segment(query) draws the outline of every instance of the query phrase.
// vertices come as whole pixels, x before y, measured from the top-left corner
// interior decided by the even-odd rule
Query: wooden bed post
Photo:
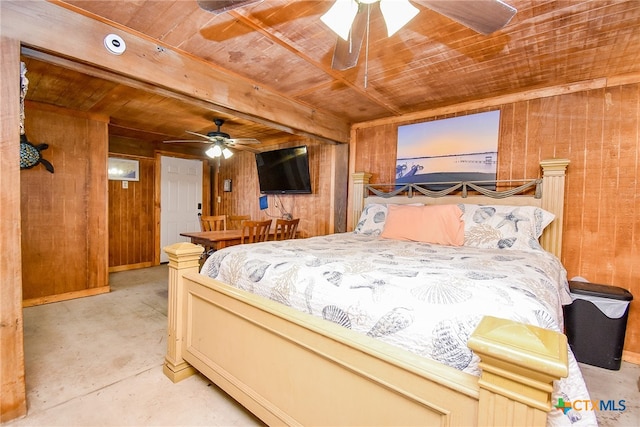
[[[199,269],[199,260],[205,248],[189,243],[184,242],[171,245],[164,248],[169,258],[168,306],[168,314],[167,352],[163,369],[164,374],[175,383],[192,375],[196,372],[182,357],[183,325],[184,320],[183,293],[182,289],[184,284],[183,274],[191,272],[197,273]]]
[[[543,172],[543,185],[541,205],[542,208],[554,214],[555,218],[550,225],[546,227],[544,232],[540,239],[540,243],[547,251],[552,253],[560,260],[562,247],[562,239],[564,208],[564,203],[565,181],[566,170],[570,162],[568,159],[547,159],[540,162]]]
[[[546,425],[547,416],[552,407],[553,381],[568,376],[568,353],[566,336],[557,332],[504,319],[485,316],[468,340],[468,345],[481,359],[479,366],[482,370],[479,385],[478,425],[483,426],[497,425],[542,426]]]
[[[356,227],[361,215],[365,202],[364,198],[365,194],[365,186],[368,184],[372,174],[364,172],[357,172],[352,174],[353,182],[351,199],[353,204],[351,208],[351,222],[349,225],[348,231],[353,231]]]

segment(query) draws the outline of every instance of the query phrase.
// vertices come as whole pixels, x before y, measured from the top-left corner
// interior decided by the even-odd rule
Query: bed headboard
[[[482,204],[523,205],[537,206],[554,214],[556,219],[546,227],[540,241],[543,248],[560,258],[562,246],[562,237],[564,206],[564,194],[566,170],[570,161],[566,159],[548,159],[540,162],[542,173],[542,179],[533,179],[514,189],[512,181],[497,181],[497,187],[501,188],[502,184],[510,186],[508,190],[500,191],[489,191],[470,183],[448,183],[452,186],[443,191],[424,191],[412,186],[401,195],[395,195],[399,190],[386,193],[373,188],[388,185],[395,190],[397,184],[378,184],[370,186],[369,181],[372,174],[364,172],[357,172],[352,175],[350,231],[354,230],[365,205],[371,203],[385,203],[404,204],[411,203],[434,204],[453,204],[457,203]],[[537,190],[531,194],[518,194],[535,185]],[[482,193],[468,195],[468,188]],[[447,194],[455,190],[460,190],[455,194]]]

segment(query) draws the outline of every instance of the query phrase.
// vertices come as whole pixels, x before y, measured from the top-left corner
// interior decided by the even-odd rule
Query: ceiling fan
[[[369,14],[371,10],[371,4],[378,2],[386,24],[389,36],[394,34],[420,12],[407,0],[335,0],[334,5],[320,18],[323,22],[339,35],[336,44],[332,61],[332,69],[345,70],[354,67],[357,63],[363,40],[369,27]],[[502,28],[508,24],[518,10],[500,0],[412,0],[422,5],[482,34],[488,35]],[[205,10],[218,14],[263,0],[197,0],[200,7]]]
[[[357,63],[363,40],[368,34],[371,4],[378,3],[387,28],[387,33],[390,37],[417,15],[419,10],[407,0],[336,0],[334,4],[320,19],[338,35],[331,67],[338,70],[344,70],[354,67]],[[516,13],[516,9],[500,0],[414,0],[414,1],[459,23],[480,33],[488,35],[504,27]]]
[[[199,137],[203,139],[175,140],[167,140],[162,142],[169,143],[203,143],[214,144],[205,152],[209,157],[216,158],[222,156],[226,159],[232,156],[233,152],[227,147],[234,147],[238,145],[258,144],[261,142],[253,138],[231,138],[230,135],[221,131],[221,126],[226,122],[222,119],[218,118],[213,121],[217,127],[217,130],[203,134],[187,130],[188,133]]]

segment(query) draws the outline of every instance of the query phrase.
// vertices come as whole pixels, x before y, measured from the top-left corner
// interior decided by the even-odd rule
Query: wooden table
[[[191,243],[199,244],[207,248],[212,248],[218,250],[228,246],[236,245],[241,243],[242,230],[236,229],[232,230],[208,231],[187,232],[180,233],[181,236],[189,237],[191,239]]]
[[[199,244],[207,248],[211,248],[218,250],[228,246],[236,245],[241,243],[242,230],[238,229],[234,229],[232,230],[208,231],[186,232],[180,233],[181,236],[189,237],[191,239],[191,243]],[[269,230],[269,239],[273,239],[275,234],[275,230]]]

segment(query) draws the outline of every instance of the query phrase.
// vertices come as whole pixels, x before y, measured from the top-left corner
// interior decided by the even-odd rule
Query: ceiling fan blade
[[[253,138],[231,138],[233,139],[228,139],[224,142],[232,146],[237,144],[238,145],[254,144],[258,144],[262,143],[258,140]]]
[[[332,68],[338,70],[346,70],[352,68],[357,64],[363,40],[365,35],[367,23],[367,12],[365,8],[361,8],[355,17],[351,27],[350,36],[346,41],[338,36],[332,61]]]
[[[211,141],[205,140],[165,140],[164,143],[211,143]]]
[[[212,137],[211,139],[208,135],[201,134],[196,132],[190,131],[188,131],[188,130],[184,132],[201,137],[210,141],[212,141]]]
[[[215,14],[220,14],[236,8],[248,5],[252,3],[258,2],[263,0],[201,0],[197,0],[198,5],[204,10],[211,12]]]
[[[424,0],[416,0],[416,2],[480,33],[487,35],[501,29],[508,24],[517,11],[516,9],[500,0],[462,0],[458,1]]]

